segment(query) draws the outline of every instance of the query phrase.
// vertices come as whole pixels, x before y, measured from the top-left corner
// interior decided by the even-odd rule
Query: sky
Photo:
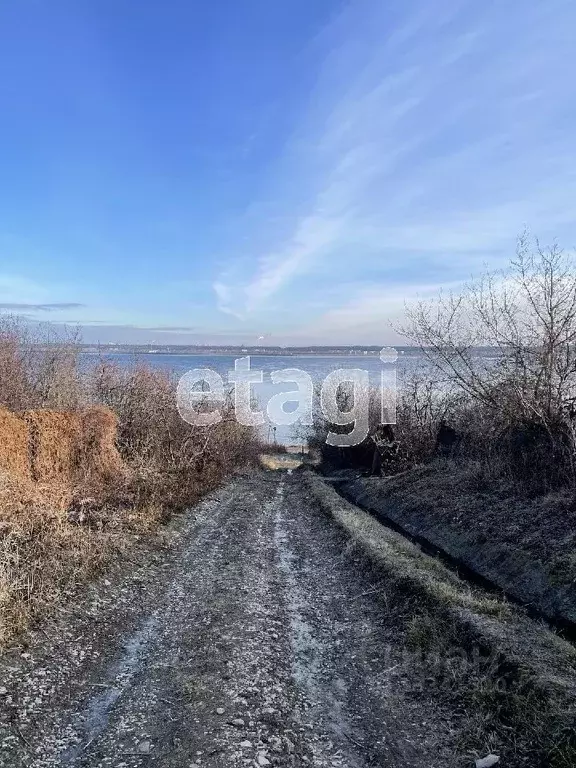
[[[405,305],[457,287],[486,268],[499,269],[513,256],[516,237],[527,227],[544,242],[555,240],[570,250],[576,243],[576,4],[571,0],[276,0],[7,0],[0,4],[0,311],[39,321],[80,326],[85,341],[162,343],[395,344]]]

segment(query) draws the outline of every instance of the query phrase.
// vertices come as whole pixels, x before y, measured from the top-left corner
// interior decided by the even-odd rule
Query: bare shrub
[[[519,239],[516,255],[507,271],[489,274],[467,286],[458,294],[441,295],[433,302],[422,302],[408,311],[408,323],[403,332],[419,346],[430,366],[462,396],[460,421],[465,421],[471,449],[517,480],[528,482],[531,492],[543,491],[563,483],[576,484],[575,440],[576,394],[576,273],[573,259],[555,245],[545,249],[524,235]],[[478,354],[478,347],[489,348],[491,354]]]
[[[340,447],[328,445],[326,441],[328,433],[343,434],[350,432],[350,426],[335,425],[325,418],[317,407],[314,413],[314,424],[308,435],[309,446],[321,456],[325,468],[354,468],[377,474],[393,474],[428,458],[433,454],[439,426],[445,418],[453,418],[458,411],[463,397],[445,382],[430,376],[430,367],[414,369],[400,380],[397,392],[382,392],[374,387],[361,395],[367,399],[368,409],[368,435],[359,445]],[[353,404],[353,394],[351,389],[344,386],[338,391],[338,407],[343,412],[350,411]],[[394,396],[395,414],[391,410],[390,398]]]
[[[353,468],[377,474],[383,473],[388,474],[398,471],[406,466],[408,458],[405,447],[400,447],[396,425],[393,421],[389,396],[396,393],[381,392],[379,388],[370,387],[356,392],[349,383],[343,383],[336,392],[337,407],[341,414],[353,414],[355,397],[359,399],[359,410],[366,411],[367,423],[367,435],[360,443],[340,446],[328,443],[328,434],[339,435],[348,435],[352,430],[351,424],[336,424],[324,415],[318,405],[313,412],[314,422],[312,428],[308,430],[307,439],[310,449],[319,456],[325,469],[338,469]]]
[[[74,409],[82,405],[83,397],[81,377],[79,372],[77,339],[75,334],[66,333],[56,334],[48,325],[32,328],[17,317],[3,314],[0,318],[0,404],[14,411],[46,407],[62,409]]]
[[[223,480],[226,475],[257,456],[259,446],[251,430],[236,423],[227,404],[222,422],[208,428],[194,428],[182,420],[176,408],[175,379],[171,374],[137,363],[125,368],[104,359],[92,370],[83,369],[74,336],[63,338],[47,328],[32,329],[17,318],[0,317],[0,645],[26,626],[27,622],[65,598],[131,543],[131,533],[154,530],[173,508],[184,508]]]
[[[9,316],[0,317],[0,403],[12,410],[20,410],[38,405],[38,394],[35,390],[31,373],[32,369],[28,335],[23,324],[16,319]]]
[[[434,454],[438,432],[441,424],[446,421],[455,421],[461,413],[462,397],[445,379],[431,376],[430,368],[421,366],[406,373],[400,384],[397,399],[396,423],[394,427],[396,436],[402,447],[408,463],[412,464],[425,460]]]
[[[91,385],[94,399],[115,411],[119,421],[118,443],[121,454],[133,472],[132,485],[138,504],[162,503],[166,507],[181,507],[194,501],[206,490],[216,484],[235,467],[257,456],[258,446],[251,430],[236,423],[231,404],[225,405],[222,422],[209,427],[193,427],[182,419],[176,407],[176,378],[169,373],[139,363],[129,369],[102,358],[93,371]]]

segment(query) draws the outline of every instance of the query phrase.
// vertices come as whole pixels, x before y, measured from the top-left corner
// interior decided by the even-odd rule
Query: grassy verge
[[[513,599],[552,621],[568,625],[576,623],[576,562],[574,554],[576,515],[573,496],[568,488],[532,498],[522,497],[497,484],[480,485],[478,476],[468,462],[463,464],[452,459],[438,458],[432,462],[415,467],[401,474],[384,478],[366,477],[351,473],[342,483],[341,488],[345,496],[382,519],[388,519],[408,534],[425,540],[503,591]]]
[[[312,473],[305,473],[306,482],[322,509],[333,517],[346,532],[365,560],[367,566],[381,577],[388,608],[402,632],[411,667],[421,675],[423,693],[446,699],[461,719],[462,752],[475,756],[496,752],[506,766],[550,766],[554,768],[567,768],[576,764],[576,742],[574,726],[576,722],[576,650],[543,626],[536,624],[513,607],[478,589],[472,588],[435,559],[429,557],[401,536],[384,527],[368,514],[345,501],[320,478]]]

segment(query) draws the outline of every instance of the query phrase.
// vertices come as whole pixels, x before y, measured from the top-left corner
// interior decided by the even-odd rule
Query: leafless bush
[[[374,473],[397,471],[407,465],[408,458],[405,447],[401,448],[397,438],[398,434],[391,406],[390,396],[396,397],[396,393],[381,392],[380,388],[370,387],[366,390],[359,389],[355,391],[351,383],[345,382],[336,391],[337,410],[344,415],[349,414],[344,420],[354,419],[354,413],[365,421],[367,432],[365,439],[356,444],[338,446],[329,443],[328,435],[348,435],[352,430],[352,424],[335,424],[323,414],[317,401],[316,407],[313,411],[313,425],[308,431],[306,437],[310,448],[319,455],[325,468],[353,468],[370,471]],[[355,404],[356,397],[359,402]]]
[[[82,386],[79,373],[77,340],[74,334],[56,334],[47,326],[41,326],[33,329],[17,317],[5,315],[0,317],[0,404],[14,411],[44,407],[75,409],[82,403]]]
[[[173,509],[187,506],[220,482],[229,473],[257,456],[259,446],[251,431],[236,422],[227,406],[222,422],[211,427],[194,428],[182,420],[176,408],[175,379],[168,373],[137,364],[121,367],[103,358],[91,371],[82,366],[74,337],[64,339],[47,329],[33,329],[17,319],[3,316],[0,320],[0,407],[3,443],[0,447],[0,645],[14,636],[27,622],[69,594],[130,544],[130,533],[152,529]],[[66,444],[65,433],[69,426],[82,450],[71,452],[72,438]],[[74,473],[60,471],[68,463],[74,463]]]
[[[259,447],[251,430],[237,423],[230,403],[225,404],[222,422],[208,427],[193,427],[182,419],[177,409],[175,393],[177,381],[172,374],[141,364],[126,368],[102,358],[92,372],[91,388],[94,399],[112,409],[119,418],[119,446],[121,453],[134,473],[134,484],[140,503],[149,502],[161,503],[169,507],[180,507],[197,499],[200,494],[215,484],[236,466],[256,457]]]
[[[434,453],[439,427],[446,420],[453,421],[461,411],[462,397],[445,379],[432,376],[429,367],[419,366],[404,375],[400,383],[397,398],[397,407],[395,433],[410,464],[428,459]]]
[[[103,357],[91,371],[81,371],[76,337],[57,335],[48,326],[33,329],[18,318],[3,316],[0,320],[0,404],[13,411],[40,409],[77,410],[87,405],[102,404],[111,409],[119,418],[118,445],[123,458],[130,468],[139,501],[146,497],[166,507],[181,506],[197,498],[203,490],[213,485],[236,466],[257,453],[257,444],[251,431],[235,422],[230,403],[225,408],[223,421],[211,427],[193,428],[180,417],[176,405],[176,379],[170,372],[154,369],[137,361],[131,366],[120,366]]]
[[[575,440],[576,394],[576,272],[573,260],[556,245],[544,248],[524,235],[519,240],[516,255],[506,272],[489,274],[467,286],[458,294],[440,295],[436,301],[421,303],[408,311],[408,323],[403,332],[419,346],[431,367],[462,396],[460,419],[470,447],[518,479],[530,481],[532,491],[545,490],[562,483],[576,484]],[[478,347],[485,347],[484,354],[479,354]]]
[[[308,437],[309,445],[323,456],[325,465],[340,468],[351,467],[378,473],[388,474],[400,471],[426,459],[434,454],[438,429],[443,420],[452,419],[461,414],[462,396],[444,381],[430,377],[430,367],[414,369],[403,377],[394,395],[396,414],[390,413],[388,394],[373,386],[367,394],[368,406],[368,435],[361,444],[340,448],[326,445],[327,432],[344,434],[350,431],[350,427],[332,424],[316,408],[314,425]],[[352,392],[343,387],[339,394],[339,407],[341,411],[349,411],[353,401]]]

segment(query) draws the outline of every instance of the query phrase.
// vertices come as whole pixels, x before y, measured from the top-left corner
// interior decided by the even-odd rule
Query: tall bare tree
[[[420,347],[428,362],[445,377],[448,383],[465,394],[470,402],[479,405],[498,430],[529,424],[533,435],[540,429],[567,460],[575,479],[576,458],[576,266],[572,257],[555,244],[544,247],[524,233],[519,239],[515,255],[506,271],[488,273],[456,293],[441,294],[433,301],[422,302],[407,310],[407,324],[401,331]],[[479,355],[478,347],[489,348]]]

